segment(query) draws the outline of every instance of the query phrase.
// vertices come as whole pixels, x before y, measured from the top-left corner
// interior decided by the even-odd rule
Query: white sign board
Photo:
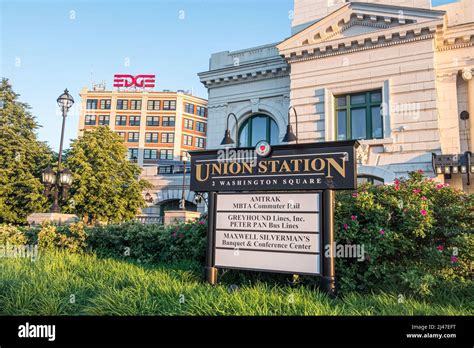
[[[215,267],[232,268],[304,274],[320,274],[320,243],[321,221],[320,213],[321,193],[313,193],[246,193],[232,194],[222,193],[217,195],[216,214],[215,249]]]

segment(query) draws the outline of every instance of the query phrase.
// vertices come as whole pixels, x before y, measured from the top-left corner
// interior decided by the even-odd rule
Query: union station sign
[[[332,294],[335,289],[334,258],[333,250],[327,255],[323,252],[325,245],[332,245],[334,241],[334,190],[355,189],[357,184],[356,165],[356,155],[357,141],[334,142],[271,146],[265,143],[254,149],[244,148],[238,149],[191,151],[191,176],[190,189],[196,192],[209,192],[208,242],[206,268],[206,279],[213,284],[217,282],[217,270],[221,268],[322,276],[323,289]]]
[[[344,142],[334,142],[273,146],[270,154],[266,157],[257,156],[250,158],[242,158],[222,159],[218,150],[191,152],[191,190],[207,192],[216,191],[288,190],[341,189],[354,189],[356,185],[356,179],[355,170],[356,166],[354,140]]]

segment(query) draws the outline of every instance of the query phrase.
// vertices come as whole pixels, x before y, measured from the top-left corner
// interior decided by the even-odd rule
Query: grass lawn
[[[240,284],[236,291],[228,291],[230,283],[223,282],[215,288],[203,282],[196,266],[182,264],[148,267],[112,259],[99,259],[92,255],[75,255],[64,253],[41,255],[37,261],[21,258],[0,258],[0,314],[5,315],[474,315],[474,297],[460,297],[449,294],[439,295],[424,301],[406,297],[403,303],[398,302],[397,294],[382,294],[364,295],[353,293],[334,300],[309,287],[260,282]]]

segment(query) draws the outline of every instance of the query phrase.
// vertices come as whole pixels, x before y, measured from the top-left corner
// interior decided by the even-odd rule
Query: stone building
[[[376,0],[359,2],[318,0],[295,0],[291,36],[278,43],[239,51],[214,53],[211,57],[209,71],[198,74],[209,91],[208,120],[213,125],[208,138],[207,148],[218,148],[224,132],[227,113],[234,112],[239,120],[239,146],[250,146],[263,139],[275,144],[280,142],[286,129],[288,106],[293,106],[297,112],[299,143],[351,139],[360,139],[358,174],[362,182],[366,180],[376,183],[390,183],[397,177],[404,177],[411,171],[421,169],[443,182],[474,192],[471,185],[466,184],[467,175],[456,172],[433,173],[432,153],[460,157],[467,151],[474,152],[474,83],[472,77],[474,66],[474,9],[472,0],[466,0],[432,8],[429,0]],[[292,112],[291,122],[295,130],[296,117]]]

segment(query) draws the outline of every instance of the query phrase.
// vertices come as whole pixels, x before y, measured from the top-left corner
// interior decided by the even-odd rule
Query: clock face
[[[266,141],[261,141],[257,143],[255,150],[256,154],[262,157],[265,157],[269,155],[271,150],[271,148],[270,144]]]

